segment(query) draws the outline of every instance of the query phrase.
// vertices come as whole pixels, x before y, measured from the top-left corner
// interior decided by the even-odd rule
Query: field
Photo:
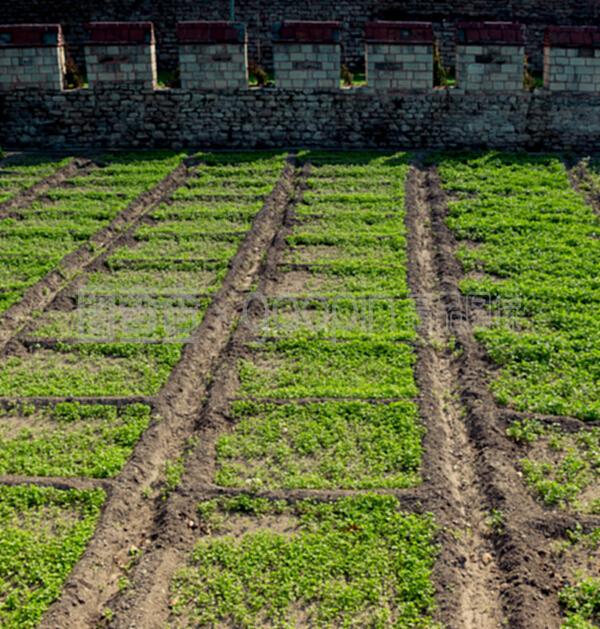
[[[0,627],[205,627],[586,628],[600,626],[600,204],[600,164],[593,159],[487,153],[322,152],[182,153],[157,151],[73,157],[13,154],[0,161],[0,558]]]

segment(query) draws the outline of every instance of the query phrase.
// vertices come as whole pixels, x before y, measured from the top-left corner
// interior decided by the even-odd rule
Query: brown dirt
[[[123,241],[141,218],[160,204],[162,200],[170,196],[191,174],[191,168],[196,162],[192,160],[186,160],[152,189],[142,194],[134,201],[107,226],[96,233],[76,251],[69,254],[63,258],[56,269],[52,271],[25,292],[21,300],[9,308],[0,318],[0,355],[13,337],[32,320],[34,313],[44,310],[78,276],[90,269],[93,264],[104,258],[116,248],[122,246]]]
[[[107,396],[97,397],[93,396],[85,397],[72,396],[56,397],[26,397],[17,396],[13,397],[0,397],[0,409],[11,409],[21,405],[31,405],[37,408],[42,408],[55,405],[64,402],[76,402],[80,404],[117,406],[118,409],[135,403],[146,404],[150,406],[155,406],[155,398],[144,396]]]
[[[246,294],[238,290],[234,296],[238,304],[229,312],[227,333],[216,346],[212,364],[208,365],[201,391],[197,387],[182,391],[177,397],[166,388],[165,403],[171,406],[180,401],[182,393],[190,396],[188,405],[193,404],[196,411],[192,427],[200,445],[188,453],[185,473],[177,489],[156,516],[153,533],[154,542],[141,559],[132,576],[133,585],[125,594],[115,596],[109,606],[115,613],[110,627],[164,627],[169,617],[169,588],[172,575],[182,566],[196,538],[194,527],[189,524],[195,520],[195,501],[193,496],[198,489],[210,487],[214,463],[214,444],[224,422],[227,405],[235,387],[231,377],[235,372],[232,355],[241,338],[246,336],[246,326],[240,325],[233,329],[242,311]],[[278,186],[282,194],[276,195],[265,222],[256,233],[252,243],[245,242],[233,263],[226,284],[231,277],[244,277],[243,287],[246,291],[259,277],[258,291],[263,288],[265,278],[271,271],[273,250],[282,248],[281,232],[288,219],[290,205],[296,202],[299,184],[294,168],[290,164]],[[189,371],[179,377],[175,374],[173,384],[189,379]],[[252,259],[251,272],[243,271],[249,255]],[[196,354],[195,361],[202,361],[202,354]],[[260,221],[257,216],[255,230]],[[225,312],[222,305],[218,311]]]
[[[175,460],[184,453],[188,439],[192,436],[214,368],[226,347],[233,331],[247,291],[251,286],[260,266],[263,252],[273,239],[291,192],[294,168],[288,163],[277,185],[254,220],[253,225],[231,263],[229,272],[177,365],[155,401],[160,419],[155,420],[139,442],[132,456],[115,483],[112,495],[105,507],[95,534],[84,555],[70,576],[59,600],[49,609],[42,622],[41,627],[90,627],[100,622],[103,609],[119,593],[118,580],[124,573],[129,548],[134,546],[145,552],[137,573],[143,578],[145,566],[156,554],[150,550],[161,549],[160,542],[155,543],[156,529],[164,519],[164,500],[161,494],[163,471],[167,462]],[[160,619],[159,611],[164,608],[164,596],[169,581],[151,580],[149,603],[131,609],[131,619],[139,617],[146,619],[137,626],[144,627],[156,626]],[[153,499],[144,497],[145,490],[150,490]],[[165,567],[172,565],[166,556]]]
[[[436,256],[435,261],[450,333],[456,339],[457,353],[454,360],[460,397],[465,413],[465,428],[473,453],[473,463],[476,474],[475,481],[485,499],[487,509],[496,509],[504,515],[503,530],[492,536],[495,561],[502,574],[502,580],[497,591],[503,614],[510,627],[517,629],[542,629],[557,628],[560,624],[557,597],[557,584],[553,578],[554,570],[545,547],[545,531],[536,530],[527,524],[532,516],[542,517],[543,511],[526,490],[516,467],[512,447],[504,433],[498,410],[486,383],[489,364],[481,348],[475,341],[465,305],[457,286],[463,273],[454,254],[457,244],[445,221],[447,213],[447,203],[435,169],[427,169],[426,177]]]
[[[435,256],[435,245],[427,203],[427,173],[417,167],[412,167],[407,179],[406,194],[408,240],[409,284],[420,314],[421,323],[419,331],[422,342],[418,352],[417,377],[420,393],[419,403],[427,431],[424,445],[425,455],[423,469],[426,476],[426,491],[433,496],[433,509],[442,528],[440,533],[441,549],[435,573],[438,600],[440,605],[440,621],[450,628],[473,629],[502,626],[503,616],[499,598],[500,571],[493,558],[494,552],[486,526],[488,507],[478,481],[475,459],[476,455],[461,415],[462,411],[457,389],[457,368],[448,349],[451,333],[448,327]]]
[[[14,475],[0,475],[0,486],[4,485],[13,486],[31,485],[45,487],[52,487],[57,489],[66,490],[72,489],[83,490],[103,489],[110,498],[113,486],[113,481],[104,479],[49,477],[22,476]]]
[[[592,178],[588,168],[587,160],[579,160],[572,168],[568,169],[569,179],[574,189],[582,195],[587,202],[600,217],[600,191]]]

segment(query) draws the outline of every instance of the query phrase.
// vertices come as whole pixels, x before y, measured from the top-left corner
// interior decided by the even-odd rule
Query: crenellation
[[[241,24],[229,22],[182,22],[177,25],[178,40],[180,47],[180,71],[181,85],[183,89],[225,90],[241,89],[248,86],[247,36],[245,26]]]
[[[600,91],[600,27],[563,27],[553,26],[546,29],[544,57],[544,87],[551,91],[566,91],[592,93]]]
[[[65,60],[64,42],[61,25],[57,24],[29,24],[27,25],[0,25],[0,67],[4,68],[0,74],[0,91],[28,88],[59,90],[64,88]]]
[[[525,68],[525,51],[522,25],[508,22],[482,22],[478,23],[462,22],[457,25],[456,42],[456,79],[458,88],[465,91],[492,92],[513,92],[522,90],[524,86]]]
[[[156,47],[153,24],[147,22],[93,22],[88,25],[88,40],[85,46],[86,67],[88,83],[92,89],[102,83],[121,84],[131,81],[143,84],[145,88],[153,89],[157,83]]]
[[[431,23],[407,22],[375,22],[367,24],[365,32],[366,48],[365,53],[367,86],[374,90],[416,90],[431,89],[433,85],[433,29]]]
[[[297,90],[305,89],[310,90],[334,90],[340,88],[341,58],[339,30],[340,26],[338,22],[284,22],[273,25],[274,46],[273,51],[275,81],[278,89]]]

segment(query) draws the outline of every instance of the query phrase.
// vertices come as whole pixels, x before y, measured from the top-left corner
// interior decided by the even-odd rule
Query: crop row
[[[445,186],[456,198],[450,202],[449,224],[461,241],[459,255],[467,274],[462,286],[464,293],[482,298],[499,314],[490,325],[477,331],[477,335],[501,370],[492,387],[499,403],[523,411],[574,416],[586,420],[600,419],[600,321],[597,316],[600,299],[600,226],[592,210],[570,186],[567,172],[559,159],[551,157],[512,157],[493,154],[464,160],[449,158],[441,161],[440,172]]]
[[[493,154],[441,158],[439,165],[440,176],[450,196],[448,223],[459,240],[458,254],[466,273],[460,287],[471,304],[486,311],[475,333],[486,349],[494,368],[490,385],[498,403],[523,412],[572,416],[585,421],[600,419],[600,237],[600,225],[592,209],[572,187],[562,160],[552,156],[518,156]],[[551,425],[532,418],[512,422],[506,433],[518,445],[520,473],[533,495],[545,505],[594,514],[600,513],[598,496],[600,443],[598,429],[565,430],[559,421]],[[565,615],[564,628],[593,627],[600,617],[600,574],[598,570],[598,531],[584,536],[577,530],[569,532],[567,541],[550,548],[567,584],[559,596]]]
[[[33,325],[27,352],[5,357],[0,365],[0,396],[20,397],[51,396],[76,397],[154,395],[161,389],[180,357],[183,342],[202,320],[211,296],[224,278],[229,263],[268,190],[274,186],[283,166],[282,154],[249,160],[245,155],[207,156],[198,168],[198,175],[186,190],[199,188],[204,177],[217,192],[227,186],[232,196],[221,200],[218,194],[206,201],[199,195],[163,204],[108,261],[108,265],[90,274],[72,297],[73,305],[44,312]],[[59,492],[19,486],[0,494],[0,518],[7,513],[0,537],[0,555],[8,559],[0,570],[0,625],[10,627],[34,627],[45,609],[58,595],[63,582],[91,536],[104,496],[97,492]],[[151,420],[151,408],[142,404],[130,404],[120,407],[92,404],[62,403],[40,410],[22,401],[0,414],[0,474],[108,478],[118,475]],[[83,240],[137,196],[166,175],[179,162],[179,156],[142,154],[107,159],[103,168],[75,180],[25,211],[12,225],[24,242],[35,241],[49,268],[59,259],[48,254],[52,241],[65,254],[65,235],[76,231]],[[254,162],[260,162],[261,192],[250,205],[245,202],[246,179]],[[231,239],[231,208],[238,193],[244,196],[236,237]],[[205,265],[201,260],[214,258],[206,243],[222,249],[217,263]],[[184,268],[177,262],[191,254],[195,256]],[[48,225],[48,238],[40,225]]]
[[[109,155],[104,158],[104,166],[85,175],[73,178],[59,188],[49,192],[45,198],[36,201],[26,208],[0,221],[0,312],[19,300],[25,290],[57,266],[63,257],[83,245],[93,234],[106,225],[135,198],[155,185],[179,163],[181,156],[166,152],[129,155]]]
[[[31,486],[8,487],[0,485],[0,592],[0,625],[7,629],[31,629],[37,626],[46,608],[60,593],[64,581],[83,552],[94,530],[105,496],[101,490],[93,491],[61,490]]]
[[[247,321],[252,337],[235,363],[238,385],[231,399],[227,427],[215,442],[215,484],[248,489],[371,489],[412,487],[420,483],[423,429],[415,402],[417,391],[413,371],[417,316],[407,285],[404,183],[408,168],[404,155],[301,153],[299,161],[310,160],[311,167],[303,202],[296,207],[296,218],[284,250],[277,280],[265,285],[266,294],[255,296],[265,315]],[[173,579],[171,626],[363,626],[431,627],[434,604],[431,572],[436,555],[432,517],[402,513],[397,498],[358,494],[326,505],[308,500],[288,504],[244,497],[199,503],[200,530],[209,532],[199,538],[193,554]]]
[[[68,158],[60,160],[47,157],[42,157],[23,155],[17,155],[6,159],[0,166],[0,203],[11,199],[18,194],[56,172],[60,168],[70,163]]]

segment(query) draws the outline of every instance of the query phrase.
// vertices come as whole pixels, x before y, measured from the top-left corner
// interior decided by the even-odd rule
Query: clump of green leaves
[[[27,426],[15,431],[13,427],[14,417],[0,418],[0,473],[22,475],[108,478],[115,476],[122,468],[150,421],[151,411],[149,407],[141,404],[134,404],[119,409],[113,406],[72,403],[61,403],[48,410],[41,410],[27,418]]]
[[[215,480],[221,485],[256,488],[344,488],[409,487],[418,484],[422,447],[421,442],[424,430],[420,424],[416,406],[412,401],[383,405],[356,402],[348,403],[335,402],[300,405],[279,405],[239,402],[234,404],[233,413],[236,425],[232,433],[221,437],[216,446],[218,468]]]
[[[83,551],[94,530],[105,495],[101,490],[91,491],[61,490],[31,486],[4,487],[0,488],[0,581],[2,593],[0,600],[0,625],[8,629],[36,628],[47,607],[59,596],[63,583]]]
[[[545,427],[540,421],[524,420],[512,424],[507,431],[508,435],[519,442],[533,448],[532,453],[520,462],[525,480],[544,503],[549,506],[569,507],[591,513],[600,513],[600,503],[598,499],[585,497],[585,492],[596,484],[600,476],[600,468],[598,464],[598,453],[600,449],[600,431],[596,428],[574,432],[563,431],[558,425]]]
[[[592,629],[600,624],[600,579],[587,578],[574,585],[565,587],[560,594],[560,602],[566,612],[567,618],[563,625],[563,629]]]
[[[568,174],[560,158],[552,155],[527,156],[489,152],[439,157],[439,169],[445,188],[454,196],[449,205],[448,224],[461,242],[459,256],[467,275],[461,285],[464,294],[485,300],[483,308],[491,317],[477,332],[477,337],[485,346],[492,361],[501,368],[491,386],[499,403],[523,411],[574,416],[584,420],[600,420],[600,319],[597,315],[599,299],[600,253],[599,222],[592,209],[570,185]]]
[[[171,589],[173,600],[173,622],[199,626],[224,624],[249,627],[261,624],[282,627],[299,622],[307,626],[342,626],[349,627],[382,626],[399,628],[433,627],[434,595],[431,573],[436,553],[434,541],[435,530],[430,517],[399,513],[397,500],[390,496],[368,495],[336,501],[331,504],[303,501],[285,508],[279,503],[272,512],[262,503],[255,508],[250,507],[251,497],[243,503],[228,501],[219,502],[218,507],[224,515],[224,527],[240,517],[255,530],[241,535],[232,533],[199,542],[187,566],[175,576]],[[262,517],[271,517],[271,512],[290,519],[285,534],[261,527]]]

